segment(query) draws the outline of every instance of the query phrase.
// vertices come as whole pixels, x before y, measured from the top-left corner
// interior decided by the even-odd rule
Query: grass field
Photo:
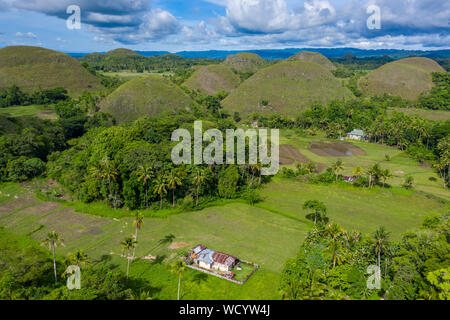
[[[426,192],[450,201],[450,192],[444,188],[441,180],[435,170],[426,166],[422,166],[416,161],[412,159],[404,152],[396,148],[382,145],[365,142],[353,141],[351,143],[363,150],[367,155],[363,155],[342,157],[322,157],[308,150],[312,142],[329,142],[334,143],[338,141],[327,139],[323,136],[309,137],[300,136],[293,131],[284,131],[280,139],[280,144],[289,144],[297,148],[301,154],[310,160],[321,165],[320,167],[325,168],[330,167],[339,159],[343,160],[344,164],[344,170],[342,174],[351,176],[354,168],[359,165],[365,170],[376,163],[380,164],[382,168],[387,168],[394,174],[394,178],[388,182],[393,186],[401,186],[408,175],[413,176],[415,181],[415,189]],[[386,155],[390,156],[390,161],[386,161]]]
[[[416,108],[392,108],[387,112],[391,113],[394,111],[401,112],[411,116],[414,115],[430,120],[437,121],[446,121],[450,119],[450,111],[436,110],[431,110]]]
[[[158,76],[171,75],[171,73],[167,72],[166,73],[148,72],[139,73],[131,71],[122,71],[120,72],[101,72],[101,74],[106,76],[113,77],[117,76],[118,77],[124,80],[133,80],[139,78],[153,76]]]
[[[0,108],[0,115],[8,116],[13,118],[27,116],[34,116],[38,117],[42,119],[48,119],[53,120],[58,118],[53,108],[40,105],[30,105],[28,106],[16,106],[4,108]]]
[[[378,145],[359,142],[355,144],[366,152],[366,156],[345,157],[345,172],[349,172],[357,164],[365,167],[382,160],[387,153],[393,158],[390,162],[383,162],[381,166],[404,171],[415,176],[417,183],[417,190],[407,190],[397,187],[385,189],[377,187],[372,190],[357,188],[343,183],[326,186],[309,184],[296,179],[275,178],[262,189],[263,201],[254,206],[236,201],[194,212],[166,214],[163,218],[145,217],[143,228],[138,235],[137,257],[155,256],[155,261],[137,260],[131,265],[131,276],[149,282],[152,288],[151,293],[155,299],[172,299],[176,298],[177,276],[170,272],[170,264],[192,247],[201,243],[212,249],[227,253],[260,265],[260,269],[242,286],[189,269],[182,278],[182,299],[279,299],[278,280],[285,261],[295,256],[312,223],[305,218],[306,212],[300,208],[306,200],[320,200],[326,204],[330,220],[338,223],[348,230],[357,230],[367,234],[384,225],[390,233],[391,240],[400,240],[401,234],[420,225],[425,215],[438,215],[450,211],[449,202],[429,195],[438,193],[439,185],[429,184],[428,177],[434,174],[431,168],[423,168],[396,149]],[[100,203],[86,205],[75,202],[48,202],[37,199],[33,193],[33,184],[23,184],[8,183],[0,185],[0,225],[10,232],[31,238],[38,243],[50,231],[56,230],[63,236],[66,246],[57,248],[57,253],[62,256],[81,248],[92,257],[109,265],[125,270],[127,261],[122,256],[120,241],[135,232],[131,216],[132,212],[111,209]],[[298,137],[293,131],[283,132],[282,142],[297,146],[300,152],[314,161],[325,164],[331,164],[334,158],[320,157],[306,149],[312,141],[325,141],[320,137]],[[441,198],[448,198],[448,191],[442,188]],[[397,176],[392,185],[400,183],[401,179]]]
[[[229,92],[238,86],[240,82],[240,78],[228,67],[225,65],[210,65],[197,68],[193,75],[183,84],[191,90],[199,90],[210,95],[214,95],[221,91]]]

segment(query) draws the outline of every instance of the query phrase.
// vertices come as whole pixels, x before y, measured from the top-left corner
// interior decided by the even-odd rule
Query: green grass
[[[389,109],[389,113],[391,113],[394,111],[399,112],[406,114],[410,116],[416,115],[422,118],[435,121],[446,121],[450,119],[450,111],[436,110],[432,110],[416,108],[393,108]]]
[[[58,87],[63,87],[67,89],[71,95],[76,96],[86,90],[91,91],[98,91],[104,89],[99,79],[90,73],[75,59],[63,53],[38,47],[24,46],[11,46],[0,49],[0,89],[16,85],[26,92],[33,91],[39,89],[48,89]]]
[[[331,71],[336,69],[336,66],[327,58],[321,54],[316,52],[303,51],[287,59],[290,61],[296,61],[296,60],[313,62],[314,63],[318,64],[327,69]]]
[[[119,72],[101,72],[101,74],[110,77],[114,77],[116,76],[123,80],[127,81],[145,77],[154,76],[168,76],[172,74],[173,73],[167,72],[163,73],[155,72],[145,72],[141,73],[130,71],[121,71]]]
[[[239,53],[237,54],[228,56],[225,61],[224,64],[231,68],[240,72],[255,72],[268,63],[258,55],[253,53]]]
[[[101,104],[101,110],[113,115],[119,123],[135,120],[146,115],[151,116],[157,115],[164,111],[169,111],[179,109],[188,109],[193,102],[192,99],[188,96],[178,87],[174,84],[160,76],[154,75],[133,80],[124,84],[107,97]]]
[[[27,106],[16,106],[4,108],[0,108],[0,115],[16,118],[26,116],[35,116],[44,119],[57,119],[57,116],[53,108],[45,106],[39,105],[31,105]]]
[[[240,112],[243,115],[261,111],[270,112],[275,112],[290,116],[295,116],[301,111],[310,107],[313,102],[319,102],[323,104],[327,104],[333,100],[353,97],[352,93],[342,85],[341,81],[337,80],[328,70],[315,63],[304,61],[291,61],[289,62],[281,62],[266,68],[262,69],[245,81],[237,88],[231,92],[229,96],[223,101],[223,105],[227,110]],[[261,104],[265,99],[269,105],[264,107]]]
[[[393,186],[400,187],[408,175],[413,176],[415,181],[415,189],[432,194],[450,201],[450,192],[443,188],[443,184],[436,171],[431,168],[422,166],[415,160],[411,158],[404,152],[396,148],[367,142],[351,141],[353,144],[366,152],[366,156],[332,157],[321,157],[308,150],[312,142],[338,142],[335,140],[330,140],[321,135],[313,137],[306,137],[297,135],[294,131],[287,130],[282,132],[280,139],[280,144],[290,144],[297,148],[299,152],[315,163],[322,164],[323,167],[331,167],[333,163],[340,159],[344,162],[344,168],[343,175],[353,176],[352,171],[356,166],[360,166],[365,170],[377,163],[383,168],[389,169],[395,177],[387,183]],[[390,161],[386,161],[386,155],[389,155]],[[294,168],[295,164],[289,167]]]
[[[377,69],[359,80],[359,87],[365,92],[374,95],[382,95],[386,93],[395,96],[400,96],[405,99],[410,100],[416,100],[422,92],[432,89],[433,84],[431,74],[433,72],[443,72],[445,71],[439,64],[432,60],[427,58],[407,58],[401,60],[395,61],[387,64]]]
[[[207,66],[199,67],[194,73],[184,84],[187,87],[192,90],[199,90],[203,93],[214,95],[221,91],[229,92],[238,86],[240,82],[240,78],[228,67],[224,65],[209,65]]]

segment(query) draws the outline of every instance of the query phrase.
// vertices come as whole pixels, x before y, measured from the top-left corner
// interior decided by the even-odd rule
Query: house
[[[367,140],[367,138],[363,130],[355,129],[352,131],[347,133],[347,139],[354,140],[362,141],[363,140]]]
[[[236,257],[209,249],[205,246],[200,244],[195,247],[191,250],[191,257],[194,263],[200,267],[209,270],[218,270],[223,272],[227,272],[232,270],[239,261]]]

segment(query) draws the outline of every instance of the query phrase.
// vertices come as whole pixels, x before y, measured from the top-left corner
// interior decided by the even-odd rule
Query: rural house
[[[355,129],[354,130],[348,133],[347,134],[347,139],[354,140],[362,141],[363,140],[367,140],[367,138],[363,130]]]
[[[199,267],[210,270],[218,270],[224,272],[231,271],[239,260],[237,258],[224,253],[219,252],[206,248],[206,246],[200,244],[193,248],[191,253],[191,257],[194,263],[198,265]]]

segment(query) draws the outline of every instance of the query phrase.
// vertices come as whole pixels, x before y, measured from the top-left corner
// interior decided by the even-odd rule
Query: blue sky
[[[354,47],[364,49],[392,48],[399,49],[450,49],[450,1],[446,0],[307,0],[303,1],[283,0],[0,0],[0,47],[11,45],[35,45],[68,52],[106,51],[114,48],[125,47],[137,50],[161,50],[173,52],[187,50],[234,50],[302,47]],[[78,5],[81,10],[81,20],[82,26],[80,30],[69,30],[66,26],[67,15],[66,10],[69,5]],[[380,8],[381,30],[372,30],[367,27],[368,14],[366,9],[373,4]]]

